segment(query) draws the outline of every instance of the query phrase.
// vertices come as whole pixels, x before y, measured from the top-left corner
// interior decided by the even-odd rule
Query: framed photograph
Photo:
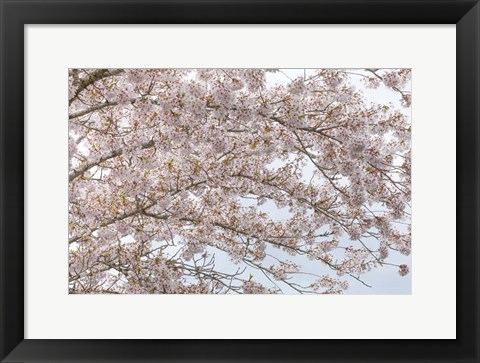
[[[480,68],[480,6],[478,1],[281,1],[277,2],[145,1],[1,1],[1,229],[0,360],[7,362],[183,361],[334,362],[479,361],[478,143]]]

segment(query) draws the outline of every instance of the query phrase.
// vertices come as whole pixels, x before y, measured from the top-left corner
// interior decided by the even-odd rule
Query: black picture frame
[[[0,254],[1,258],[0,325],[0,358],[2,362],[212,362],[409,362],[479,362],[479,185],[480,7],[478,0],[392,0],[297,0],[252,0],[218,1],[212,0],[92,1],[44,0],[0,0],[1,30],[1,48],[0,197]],[[159,23],[208,24],[223,23],[276,24],[456,24],[457,97],[456,142],[457,217],[456,221],[457,261],[457,339],[451,340],[149,340],[24,340],[24,201],[24,25],[29,24],[155,24]],[[442,317],[438,316],[438,324],[442,324]]]

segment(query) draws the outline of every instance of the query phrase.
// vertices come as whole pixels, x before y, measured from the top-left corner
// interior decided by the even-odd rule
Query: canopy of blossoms
[[[410,69],[312,70],[283,84],[267,85],[267,75],[281,70],[265,69],[70,69],[69,79],[69,293],[342,293],[351,283],[366,284],[362,275],[373,269],[397,269],[401,276],[409,273],[408,265],[391,263],[389,253],[410,254],[410,208],[411,126],[407,111],[410,106]],[[403,110],[388,104],[378,104],[367,98],[362,89],[385,87],[404,106]],[[285,213],[278,219],[265,209],[267,205]],[[364,87],[354,86],[353,79]]]

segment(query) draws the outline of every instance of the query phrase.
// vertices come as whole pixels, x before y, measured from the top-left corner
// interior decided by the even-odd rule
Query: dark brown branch
[[[69,100],[69,106],[75,100],[82,91],[92,84],[102,79],[123,73],[125,71],[122,69],[117,69],[113,70],[105,69],[98,69],[91,74],[84,78],[82,80],[75,93]]]
[[[84,164],[79,168],[72,171],[69,175],[69,182],[73,181],[76,178],[84,173],[91,168],[100,164],[108,160],[119,156],[123,153],[124,149],[123,148],[119,148],[101,157],[99,160],[95,161],[88,162]],[[150,148],[154,146],[154,141],[150,141],[142,144],[141,149],[145,149]]]
[[[114,106],[118,104],[118,102],[113,102],[107,101],[107,102],[90,107],[84,110],[78,111],[69,115],[69,119],[74,119],[85,115],[93,112],[110,106]]]

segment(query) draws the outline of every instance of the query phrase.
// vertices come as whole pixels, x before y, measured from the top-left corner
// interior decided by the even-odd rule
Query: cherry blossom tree
[[[411,129],[407,111],[411,102],[409,69],[313,69],[283,84],[267,85],[267,76],[283,71],[273,69],[70,69],[68,78],[69,121],[69,293],[335,293],[343,293],[349,283],[368,284],[362,277],[372,269],[396,269],[403,276],[409,273],[408,265],[391,263],[389,253],[410,254],[410,207]],[[365,89],[385,87],[405,109],[388,104],[377,104],[365,96]],[[279,219],[267,211],[273,208],[284,217]]]

